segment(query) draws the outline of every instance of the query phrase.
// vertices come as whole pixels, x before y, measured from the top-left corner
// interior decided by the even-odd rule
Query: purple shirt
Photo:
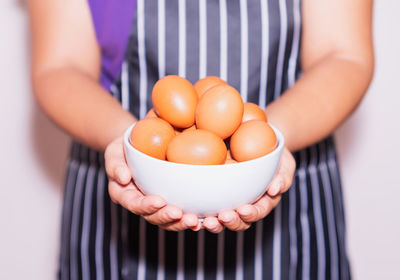
[[[136,0],[89,0],[89,4],[96,33],[97,40],[101,49],[101,72],[100,83],[105,89],[109,90],[111,86],[118,77],[120,73],[126,49],[128,44],[132,21],[136,6]]]

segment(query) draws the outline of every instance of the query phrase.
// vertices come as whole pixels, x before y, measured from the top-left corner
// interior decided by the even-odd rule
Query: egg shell
[[[146,120],[146,118],[150,118],[157,117],[158,119],[158,116],[155,112],[153,108],[149,110],[145,117]]]
[[[153,117],[154,118],[146,118],[137,122],[133,128],[130,137],[130,142],[133,147],[141,152],[158,159],[165,160],[168,145],[171,140],[175,135],[173,127],[168,123],[162,119]]]
[[[233,159],[231,152],[231,151],[229,148],[227,151],[227,161],[228,159],[231,160]]]
[[[178,128],[174,128],[175,134],[176,135],[178,135],[182,133],[183,132],[191,130],[196,130],[196,126],[194,125],[190,126],[192,127],[182,129]]]
[[[174,75],[170,75],[162,78],[154,85],[152,93],[152,100],[155,111],[160,117],[175,127],[180,128],[186,128],[192,126],[195,121],[195,112],[198,99],[197,93],[191,83],[184,78]]]
[[[228,149],[227,154],[227,155],[226,159],[225,164],[229,164],[236,163],[238,162],[232,158],[234,157],[232,157],[230,149]]]
[[[197,93],[199,98],[209,89],[217,85],[222,84],[227,84],[226,82],[218,77],[214,76],[208,76],[204,78],[197,81],[194,85],[194,87]]]
[[[261,157],[271,152],[275,149],[277,143],[277,139],[275,134],[273,130],[269,124],[263,121],[257,120],[251,120],[241,124],[240,126],[232,136],[231,138],[230,147],[233,159],[239,162],[250,160]]]
[[[237,163],[237,161],[233,159],[229,159],[227,158],[225,162],[225,164],[232,164]]]
[[[208,90],[199,100],[196,110],[196,127],[199,129],[204,129],[214,133],[223,139],[225,139],[232,135],[239,126],[242,120],[244,106],[240,94],[232,87],[226,84],[215,86]]]
[[[167,160],[173,162],[177,163],[201,165],[213,165],[224,164],[226,159],[227,151],[224,141],[214,134],[208,131],[198,129],[196,130],[191,130],[183,132],[172,139],[168,146],[167,153]]]
[[[265,122],[267,122],[267,117],[264,111],[257,105],[253,103],[248,102],[244,104],[244,110],[242,119],[242,123],[251,120],[261,120]]]

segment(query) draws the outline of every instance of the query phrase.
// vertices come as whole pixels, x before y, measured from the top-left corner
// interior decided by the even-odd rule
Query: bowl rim
[[[204,165],[188,164],[171,162],[166,160],[161,160],[150,156],[138,150],[131,145],[130,140],[131,129],[132,130],[136,123],[136,122],[129,126],[127,130],[125,131],[123,139],[124,143],[124,150],[127,149],[141,156],[153,161],[158,162],[166,166],[178,166],[188,168],[201,168],[205,169],[210,168],[232,168],[232,166],[240,166],[247,165],[261,161],[265,160],[266,158],[273,157],[275,154],[280,153],[284,146],[285,141],[283,136],[281,132],[277,128],[272,125],[268,123],[274,131],[277,138],[278,143],[275,149],[271,152],[261,157],[246,161],[233,163],[229,164],[209,165]]]

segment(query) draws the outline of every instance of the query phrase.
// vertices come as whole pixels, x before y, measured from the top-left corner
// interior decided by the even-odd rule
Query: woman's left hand
[[[220,233],[225,227],[233,231],[242,231],[248,229],[252,223],[257,221],[265,217],[277,206],[281,199],[281,195],[287,191],[292,184],[296,166],[294,158],[290,151],[286,147],[283,151],[281,159],[277,171],[268,188],[265,194],[252,204],[241,205],[237,210],[227,210],[221,211],[217,217],[205,217],[203,224],[204,228],[213,233]]]

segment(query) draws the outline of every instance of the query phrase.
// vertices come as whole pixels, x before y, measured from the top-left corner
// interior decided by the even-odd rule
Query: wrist
[[[112,121],[111,124],[107,137],[106,141],[105,141],[103,150],[104,150],[106,146],[116,139],[122,136],[129,127],[136,122],[137,122],[137,120],[134,116],[127,112],[127,115],[123,118],[116,120]]]
[[[265,111],[268,119],[268,123],[270,124],[276,128],[281,132],[284,137],[285,141],[285,147],[290,151],[294,151],[295,147],[294,147],[291,135],[291,129],[290,124],[293,123],[290,119],[286,112],[285,111],[287,110],[281,110],[283,109],[278,107],[280,106],[274,102],[267,106]]]

